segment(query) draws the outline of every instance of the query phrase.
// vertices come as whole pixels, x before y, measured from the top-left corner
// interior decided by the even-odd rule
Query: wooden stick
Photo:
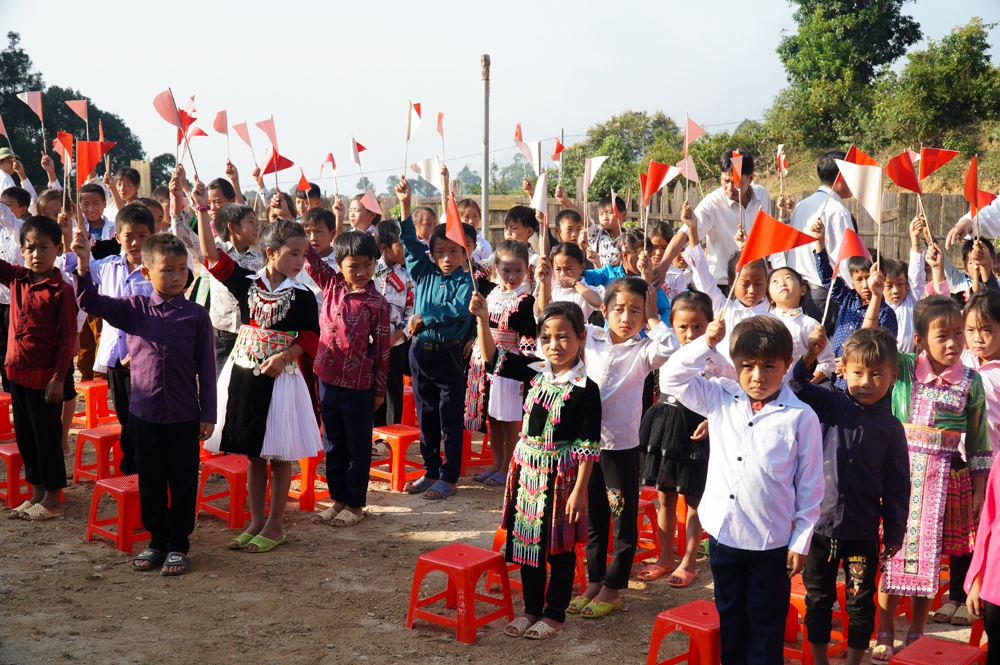
[[[918,202],[919,214],[924,217],[925,225],[925,236],[929,245],[935,245],[936,241],[930,228],[926,218],[926,213],[922,201],[922,194],[918,194]]]
[[[194,159],[190,147],[186,131],[182,131],[182,133],[187,152],[190,157],[192,164],[194,175],[197,179],[198,174]],[[176,109],[176,103],[173,96],[172,89],[168,88],[171,98],[171,102]]]
[[[404,143],[404,161],[402,174],[405,176],[408,166],[408,145],[410,130],[412,107],[412,101],[410,101],[408,105],[407,122],[407,132],[406,139]]]
[[[732,282],[729,286],[730,286],[730,290],[723,308],[719,316],[720,319],[724,319],[728,306],[734,296],[735,286]],[[734,282],[737,281],[742,271],[743,267],[741,266],[734,276]]]
[[[828,289],[828,293],[826,298],[826,302],[822,318],[819,322],[820,324],[825,326],[825,321],[828,315],[831,301],[831,297],[834,283],[838,276],[837,274],[839,270],[839,263],[834,267],[834,272],[831,278],[830,285]]]

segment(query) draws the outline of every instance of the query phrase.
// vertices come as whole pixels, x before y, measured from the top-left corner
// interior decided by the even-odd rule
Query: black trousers
[[[572,597],[572,588],[575,569],[575,555],[573,551],[556,554],[549,554],[543,550],[538,566],[520,565],[525,613],[534,616],[541,616],[561,623],[565,622],[566,610]],[[548,575],[548,584],[546,584],[546,562],[551,566]]]
[[[879,541],[833,540],[828,537],[814,533],[802,575],[803,583],[807,591],[806,600],[807,613],[804,620],[808,641],[815,644],[828,644],[831,639],[832,605],[837,601],[836,583],[839,567],[843,567],[847,584],[846,609],[849,619],[847,641],[850,648],[863,650],[868,648],[870,638],[875,628],[875,606],[876,576],[879,564]]]
[[[375,427],[402,423],[403,407],[403,375],[409,373],[408,360],[410,341],[408,340],[402,344],[391,348],[387,378],[385,400],[382,406],[375,413]]]
[[[135,458],[138,475],[142,523],[151,535],[149,548],[161,551],[187,553],[190,547],[189,538],[195,526],[199,463],[199,421],[166,424],[148,422],[131,414],[128,420],[129,434],[135,445]]]
[[[415,404],[419,420],[421,453],[423,458],[426,478],[433,480],[440,479],[447,483],[456,483],[460,476],[463,451],[465,383],[464,361],[460,343],[443,350],[426,350],[420,343],[414,342],[411,346],[409,354]],[[442,465],[440,454],[443,433],[445,461]]]
[[[588,485],[588,542],[586,547],[589,583],[601,582],[610,589],[623,589],[627,587],[638,539],[637,520],[639,493],[639,451],[637,447],[625,450],[602,450],[599,463],[593,465]],[[614,549],[610,565],[607,564],[608,543],[613,522]]]
[[[23,460],[26,480],[31,484],[43,487],[47,491],[59,490],[67,486],[65,463],[62,448],[62,401],[52,404],[45,402],[45,389],[31,389],[12,382],[10,388],[14,427],[18,450]]]
[[[122,453],[122,459],[120,465],[120,470],[125,476],[137,473],[134,445],[128,432],[129,412],[131,393],[131,375],[129,369],[122,367],[120,361],[117,361],[115,367],[108,367],[107,379],[117,417],[121,427],[120,445]]]
[[[784,628],[789,605],[791,581],[786,567],[787,547],[761,551],[742,550],[721,544],[709,537],[710,559],[715,588],[715,600],[720,619],[721,653],[721,665],[782,665],[783,661]]]
[[[1000,606],[996,605],[987,601],[983,601],[984,613],[984,628],[989,642],[987,660],[987,665],[1000,665]],[[995,648],[991,647],[994,643],[998,646]]]
[[[330,446],[326,456],[326,470],[331,500],[344,503],[353,508],[365,507],[371,463],[373,419],[373,389],[356,390],[323,383],[321,407],[325,434]]]
[[[0,381],[4,392],[10,392],[10,383],[8,379],[3,359],[5,359],[8,342],[10,311],[10,304],[0,304],[0,325],[2,325],[2,329],[0,329]]]

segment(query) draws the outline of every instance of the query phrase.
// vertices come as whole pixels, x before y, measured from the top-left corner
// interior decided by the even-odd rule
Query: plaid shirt
[[[404,343],[410,336],[407,327],[408,322],[413,313],[415,293],[415,285],[404,265],[398,263],[389,268],[383,259],[378,259],[373,279],[376,288],[386,299],[390,307],[390,329],[392,333],[403,330],[403,337],[397,342],[396,346]]]

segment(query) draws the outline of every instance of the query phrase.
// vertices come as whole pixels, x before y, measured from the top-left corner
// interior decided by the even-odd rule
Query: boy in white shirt
[[[792,338],[786,327],[775,317],[757,316],[740,322],[732,332],[730,352],[739,381],[701,376],[708,361],[721,362],[722,355],[715,348],[727,335],[724,321],[711,322],[705,335],[676,351],[663,369],[664,387],[684,405],[707,418],[713,443],[704,495],[699,510],[705,530],[709,533],[710,557],[720,623],[722,663],[770,664],[783,662],[784,629],[792,577],[802,571],[824,494],[822,439],[817,415],[794,395],[783,379],[792,362]]]
[[[375,414],[376,426],[402,423],[403,386],[403,374],[409,374],[408,356],[410,335],[407,328],[408,321],[413,314],[415,291],[415,285],[406,267],[404,248],[399,238],[400,232],[399,222],[392,220],[383,220],[375,229],[375,240],[381,251],[381,258],[377,261],[373,280],[376,288],[389,303],[390,345],[389,365],[386,386],[386,398],[384,404]]]
[[[925,258],[921,243],[926,224],[922,216],[917,216],[911,221],[910,230],[911,247],[908,264],[899,260],[886,258],[880,261],[880,266],[886,274],[884,293],[885,300],[895,313],[897,321],[897,339],[899,351],[907,353],[914,353],[914,345],[913,308],[919,299],[924,298],[927,279],[925,267]]]

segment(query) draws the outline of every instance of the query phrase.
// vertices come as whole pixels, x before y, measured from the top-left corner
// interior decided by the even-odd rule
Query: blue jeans
[[[440,479],[448,483],[456,483],[460,475],[463,447],[464,419],[464,409],[466,382],[463,366],[462,345],[458,344],[443,350],[426,350],[420,342],[413,341],[410,350],[413,394],[420,425],[420,443],[426,478],[433,480]],[[444,440],[445,462],[441,461],[442,432]]]
[[[321,381],[321,410],[325,436],[329,444],[326,455],[326,470],[331,500],[344,503],[351,508],[360,508],[365,506],[371,463],[373,419],[373,389],[359,390],[334,386]]]

